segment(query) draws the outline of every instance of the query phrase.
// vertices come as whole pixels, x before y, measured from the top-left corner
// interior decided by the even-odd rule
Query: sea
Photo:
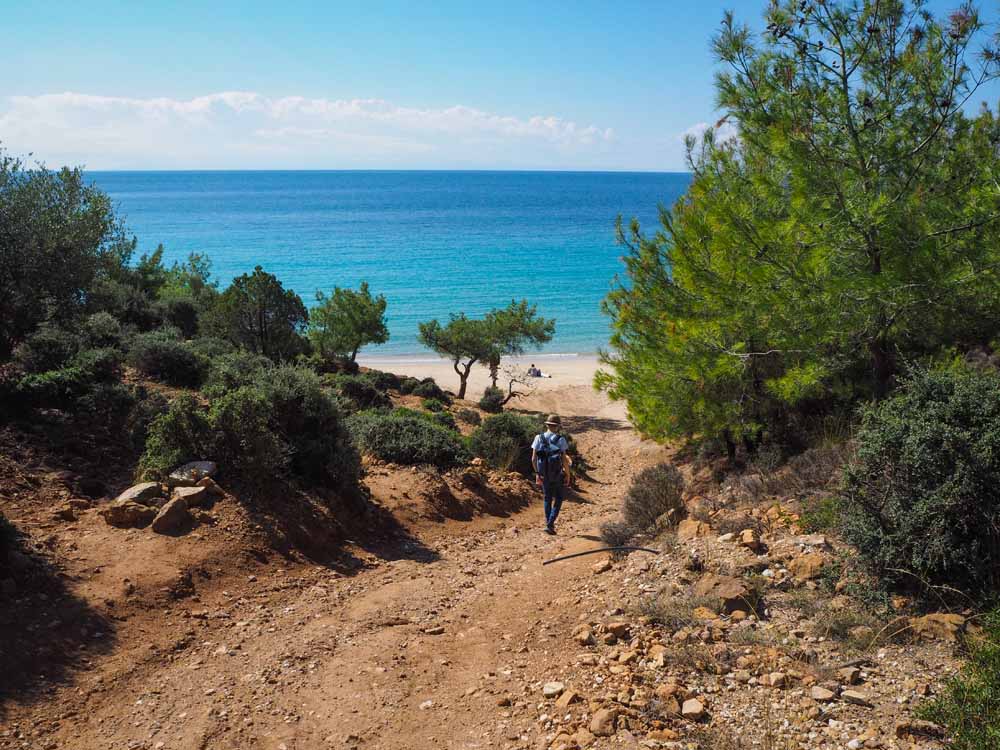
[[[599,305],[623,269],[623,248],[616,244],[614,219],[636,217],[649,234],[659,230],[658,205],[671,206],[687,188],[691,175],[680,173],[453,171],[89,171],[87,178],[109,194],[139,244],[139,252],[150,252],[163,243],[168,264],[199,252],[207,255],[221,287],[259,264],[312,305],[318,289],[329,293],[334,286],[353,287],[366,280],[373,292],[386,296],[390,341],[364,350],[368,356],[431,356],[417,341],[418,322],[462,312],[474,318],[522,297],[537,305],[540,315],[556,319],[556,336],[543,350],[543,356],[590,355],[607,345],[610,326]]]

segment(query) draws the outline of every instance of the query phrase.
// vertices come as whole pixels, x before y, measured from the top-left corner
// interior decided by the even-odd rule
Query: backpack
[[[540,445],[536,451],[537,459],[536,471],[542,478],[545,483],[556,482],[562,480],[563,470],[563,464],[562,453],[558,444],[560,439],[557,434],[552,440],[545,437],[544,433],[539,435]]]

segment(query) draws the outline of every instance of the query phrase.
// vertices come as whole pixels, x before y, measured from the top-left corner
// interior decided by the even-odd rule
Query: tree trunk
[[[459,362],[454,362],[453,368],[460,378],[460,387],[457,396],[458,399],[464,399],[466,395],[468,378],[475,360],[472,360],[467,363],[464,363],[460,370]]]
[[[873,374],[875,378],[875,397],[880,400],[888,394],[895,371],[895,363],[891,351],[880,337],[869,342],[869,350],[872,360]]]

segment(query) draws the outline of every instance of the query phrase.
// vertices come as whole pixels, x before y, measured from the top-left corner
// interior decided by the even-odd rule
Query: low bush
[[[273,367],[273,363],[266,357],[243,350],[227,353],[212,359],[202,390],[209,398],[216,398],[244,386],[250,385],[258,381],[264,373],[268,372]]]
[[[214,454],[214,436],[206,411],[193,396],[185,394],[173,400],[166,411],[154,419],[149,426],[145,449],[139,465],[139,475],[151,479],[162,479],[177,466],[190,461],[211,458]]]
[[[509,412],[488,417],[482,423],[471,435],[470,446],[474,454],[482,458],[494,468],[517,471],[529,477],[535,473],[531,463],[531,445],[535,436],[544,429],[539,419]]]
[[[439,387],[433,378],[426,378],[417,385],[411,391],[412,395],[428,399],[436,399],[446,404],[451,404],[451,398],[444,390]]]
[[[387,408],[391,406],[391,401],[385,391],[379,389],[368,379],[360,375],[351,375],[341,374],[332,379],[333,386],[338,394],[343,408],[347,411],[352,412],[372,409]]]
[[[177,387],[198,387],[202,382],[208,369],[208,361],[200,356],[187,344],[179,339],[173,331],[163,329],[135,336],[129,348],[128,357],[129,364],[145,375],[152,378]]]
[[[121,324],[114,316],[107,312],[98,312],[89,316],[84,322],[83,331],[87,342],[91,347],[100,348],[121,348],[124,340],[124,335]]]
[[[488,413],[497,414],[503,411],[504,401],[505,397],[503,391],[498,388],[490,386],[486,388],[478,403],[479,408]]]
[[[38,374],[62,369],[80,349],[83,343],[78,335],[52,325],[44,325],[39,328],[17,347],[14,353],[14,361],[25,373]]]
[[[684,487],[684,481],[679,471],[672,464],[662,463],[642,470],[634,479],[623,500],[622,511],[625,522],[636,532],[646,532],[654,528],[659,517],[674,510],[674,524],[680,521],[686,511],[682,498]]]
[[[468,454],[459,436],[452,430],[434,423],[429,419],[403,410],[391,411],[363,411],[349,417],[347,421],[348,429],[359,449],[384,461],[406,465],[430,464],[443,468],[449,468],[468,461]]]
[[[370,382],[376,388],[381,391],[395,390],[399,390],[401,383],[401,378],[395,374],[374,369],[368,370],[361,374],[362,377]]]
[[[133,392],[134,403],[126,421],[126,431],[129,441],[133,448],[140,451],[145,448],[151,423],[168,409],[169,403],[165,397],[157,391],[151,391],[143,386],[138,386]]]
[[[135,405],[136,401],[133,391],[127,386],[119,382],[101,382],[90,388],[77,398],[73,408],[74,412],[85,415],[100,422],[106,426],[115,426],[126,423],[129,416]]]
[[[993,750],[1000,747],[1000,610],[995,610],[985,619],[982,636],[970,644],[969,660],[958,674],[949,681],[944,691],[932,701],[917,708],[917,716],[947,728],[951,743],[949,747],[955,750]]]
[[[293,473],[316,482],[331,483],[346,491],[356,487],[360,469],[357,452],[345,425],[345,419],[334,400],[324,389],[320,378],[312,371],[301,367],[281,366],[268,373],[258,386],[268,400],[270,410],[269,424],[288,447],[289,465]]]
[[[406,377],[400,381],[398,389],[402,395],[409,395],[413,393],[415,389],[421,385],[421,381],[412,377]]]
[[[621,520],[606,522],[600,526],[600,536],[605,545],[610,547],[625,546],[631,542],[635,533],[634,529],[627,523]]]
[[[473,409],[464,408],[458,410],[455,415],[458,421],[468,425],[477,426],[481,424],[482,418],[479,412]]]
[[[192,351],[208,360],[214,365],[214,361],[218,358],[236,353],[240,351],[230,342],[224,339],[208,336],[203,336],[194,339],[188,342],[188,346]]]
[[[955,590],[977,599],[995,594],[1000,586],[1000,376],[960,368],[944,371],[919,373],[904,383],[897,395],[864,410],[858,435],[856,460],[846,469],[842,498],[843,529],[846,539],[857,548],[861,559],[875,579],[891,587],[904,588],[937,604]]]
[[[442,401],[432,398],[424,398],[421,403],[422,407],[428,411],[433,412],[443,412],[447,407]]]
[[[841,520],[841,505],[838,496],[814,496],[803,499],[799,521],[799,525],[803,531],[810,534],[814,533],[827,532],[840,528]]]
[[[295,366],[278,366],[256,371],[256,378],[225,391],[219,384],[207,411],[190,397],[177,398],[164,414],[154,419],[149,427],[145,454],[141,463],[142,474],[158,479],[181,462],[209,458],[219,462],[221,470],[231,476],[262,481],[287,474],[347,491],[356,489],[360,468],[357,452],[346,429],[342,415],[314,372]]]
[[[198,308],[192,300],[184,298],[178,298],[167,301],[164,306],[164,319],[179,330],[184,338],[193,338],[198,330]]]

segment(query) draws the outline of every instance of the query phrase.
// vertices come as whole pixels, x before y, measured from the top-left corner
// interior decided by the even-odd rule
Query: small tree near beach
[[[465,398],[469,374],[477,362],[489,368],[494,389],[496,388],[502,356],[522,355],[528,346],[540,346],[553,338],[556,321],[537,317],[537,307],[523,300],[511,302],[506,308],[491,310],[483,319],[470,319],[464,313],[452,314],[446,326],[435,319],[419,325],[419,341],[441,356],[450,359],[460,379],[459,398]]]
[[[328,298],[321,290],[316,293],[317,306],[311,311],[308,336],[315,350],[324,357],[347,357],[353,362],[361,348],[368,344],[383,344],[390,338],[385,315],[387,304],[384,295],[372,296],[367,282],[362,282],[358,290],[336,287]]]
[[[444,326],[436,319],[419,324],[419,341],[440,355],[451,360],[455,371],[459,375],[460,383],[458,398],[465,399],[468,377],[473,366],[489,356],[492,351],[486,321],[469,318],[463,313],[451,315],[448,323]]]

